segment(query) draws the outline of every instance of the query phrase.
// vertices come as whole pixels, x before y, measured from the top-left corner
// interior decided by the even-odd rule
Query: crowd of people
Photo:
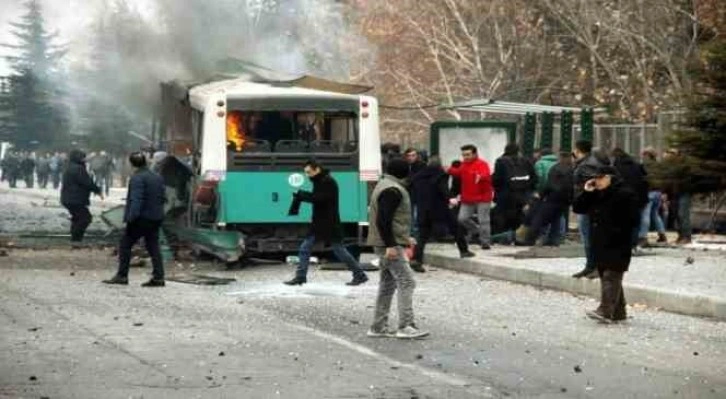
[[[0,162],[2,173],[1,182],[7,181],[10,188],[18,188],[18,181],[22,182],[26,188],[54,189],[58,190],[61,185],[61,178],[64,171],[70,164],[69,153],[61,152],[39,154],[28,151],[14,151],[10,150]],[[119,161],[105,151],[89,153],[85,165],[87,170],[95,183],[108,195],[116,177],[120,178],[120,185],[124,187],[129,176],[129,168],[125,166],[125,162]]]

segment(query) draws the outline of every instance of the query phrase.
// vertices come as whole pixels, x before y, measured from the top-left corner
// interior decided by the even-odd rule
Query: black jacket
[[[436,221],[442,221],[446,220],[449,210],[448,201],[454,196],[450,193],[449,186],[449,175],[439,166],[428,166],[415,175],[411,181],[412,199],[417,208],[419,217],[426,215]]]
[[[93,181],[86,170],[85,159],[85,154],[79,150],[72,150],[69,155],[69,161],[62,178],[61,200],[61,204],[65,206],[88,206],[90,203],[90,193],[101,194],[101,190]]]
[[[647,204],[649,187],[647,180],[647,173],[643,165],[637,162],[630,156],[626,155],[614,159],[613,165],[617,170],[624,183],[636,196],[637,204],[642,208]]]
[[[527,159],[521,156],[504,155],[496,160],[492,181],[495,192],[495,201],[497,204],[504,203],[508,205],[519,205],[526,202],[527,194],[535,190],[537,183],[537,176],[533,164]],[[518,169],[522,172],[517,173]],[[528,180],[519,180],[525,178]]]
[[[598,269],[624,272],[628,270],[631,258],[633,229],[638,225],[640,217],[640,208],[637,204],[635,194],[617,177],[613,177],[613,184],[604,191],[584,192],[574,200],[573,209],[575,213],[590,215],[590,243],[594,262]]]
[[[562,163],[558,163],[550,169],[545,187],[542,193],[542,197],[545,201],[558,203],[564,205],[568,205],[572,203],[573,193],[573,172],[571,167]]]
[[[313,187],[313,192],[299,191],[296,195],[299,200],[303,202],[307,202],[312,204],[312,221],[309,234],[314,236],[317,240],[326,242],[326,243],[342,241],[343,237],[341,222],[339,214],[339,191],[337,183],[326,169],[312,179]]]
[[[127,199],[124,216],[124,221],[128,223],[136,222],[140,220],[144,220],[158,222],[163,220],[164,216],[164,205],[166,201],[164,181],[162,177],[146,168],[141,168],[130,179],[128,188]]]

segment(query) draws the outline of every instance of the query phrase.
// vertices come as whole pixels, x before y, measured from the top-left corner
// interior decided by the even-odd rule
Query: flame
[[[227,114],[226,123],[226,134],[227,142],[232,142],[235,144],[237,151],[242,151],[244,144],[246,141],[246,134],[243,129],[244,123],[244,117],[241,111],[232,111]]]

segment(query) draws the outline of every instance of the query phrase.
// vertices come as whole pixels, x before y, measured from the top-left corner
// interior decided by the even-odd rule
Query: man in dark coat
[[[581,140],[575,143],[575,149],[573,153],[575,159],[574,178],[574,200],[583,192],[584,184],[594,177],[595,171],[599,168],[608,164],[604,158],[596,156],[592,151],[592,145],[591,141]],[[578,228],[585,251],[586,257],[586,263],[584,269],[576,273],[571,277],[578,278],[586,277],[592,279],[597,278],[598,274],[592,260],[592,254],[590,248],[590,222],[588,214],[578,215]]]
[[[50,174],[50,154],[46,154],[48,155],[42,156],[38,159],[37,170],[38,184],[41,189],[46,189],[49,182]]]
[[[93,181],[87,171],[85,163],[86,154],[79,150],[72,150],[69,155],[69,162],[64,172],[62,180],[61,203],[68,210],[71,215],[71,239],[72,243],[77,244],[82,241],[86,231],[92,220],[91,214],[88,208],[90,204],[90,196],[92,192],[103,199],[101,190]]]
[[[595,177],[587,181],[583,187],[584,192],[574,199],[573,210],[579,214],[588,215],[590,219],[590,245],[594,265],[597,269],[601,280],[601,304],[596,310],[587,312],[587,316],[604,323],[611,323],[627,319],[622,283],[623,275],[628,270],[632,252],[632,231],[639,224],[640,211],[635,193],[617,176],[617,170],[609,166],[601,166],[595,173]]]
[[[635,160],[623,150],[619,148],[615,148],[612,152],[613,160],[613,165],[622,179],[624,185],[628,188],[635,194],[637,203],[642,212],[648,202],[648,194],[649,188],[647,180],[647,174],[643,165]],[[638,244],[638,240],[640,225],[632,233],[633,248]]]
[[[29,153],[25,153],[21,162],[21,172],[27,188],[34,188],[36,162],[32,154],[28,152]]]
[[[149,170],[145,155],[139,152],[130,154],[129,161],[135,171],[129,182],[124,218],[126,225],[125,231],[119,246],[119,267],[116,275],[112,278],[103,282],[107,284],[127,285],[131,256],[132,247],[139,239],[143,238],[148,252],[152,260],[153,269],[152,277],[149,281],[142,284],[143,287],[161,287],[165,285],[163,260],[160,247],[159,236],[164,214],[164,205],[166,201],[164,181],[161,176]]]
[[[568,211],[570,205],[572,201],[573,183],[573,176],[569,153],[560,154],[558,163],[551,168],[548,173],[542,190],[539,194],[540,198],[540,203],[534,215],[530,228],[527,233],[526,243],[533,246],[537,239],[546,227],[550,226],[549,233],[544,245],[559,246],[561,239],[560,235],[561,231],[560,222]]]
[[[514,241],[515,232],[524,220],[524,209],[537,185],[537,176],[533,164],[527,159],[520,155],[520,147],[514,143],[510,143],[505,148],[504,154],[496,160],[492,179],[495,192],[494,201],[497,205],[492,211],[492,228],[497,233],[508,233],[508,241]]]
[[[353,274],[353,279],[346,285],[355,286],[368,282],[368,278],[356,259],[350,254],[343,244],[343,232],[339,212],[339,191],[337,183],[328,171],[324,169],[316,161],[308,161],[304,167],[304,171],[313,184],[313,192],[300,191],[294,194],[294,200],[300,202],[307,202],[312,204],[312,222],[308,235],[302,242],[299,252],[299,261],[295,277],[291,280],[284,282],[288,285],[301,285],[307,283],[307,273],[312,250],[316,242],[331,243],[333,251],[337,258],[345,263]]]
[[[416,174],[411,181],[413,197],[413,202],[417,204],[418,212],[419,231],[420,235],[413,258],[410,263],[412,269],[417,272],[425,272],[423,261],[425,247],[431,236],[434,226],[439,223],[445,224],[456,239],[456,243],[462,258],[469,258],[475,256],[468,248],[467,241],[463,229],[459,227],[456,219],[450,210],[450,205],[454,204],[451,200],[456,197],[449,191],[449,176],[446,172],[439,158],[434,156],[430,160],[427,166]]]

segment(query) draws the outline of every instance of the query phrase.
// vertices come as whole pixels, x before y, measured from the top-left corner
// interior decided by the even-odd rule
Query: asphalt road
[[[620,326],[598,325],[584,317],[584,311],[597,305],[592,300],[444,271],[432,271],[420,276],[415,300],[418,324],[433,334],[427,340],[411,341],[366,338],[365,332],[371,321],[378,273],[371,273],[371,283],[350,289],[342,284],[351,277],[345,272],[313,271],[310,276],[311,283],[301,288],[282,286],[281,281],[291,276],[292,268],[282,265],[255,266],[236,272],[213,271],[199,264],[196,271],[238,279],[234,284],[212,287],[175,283],[159,289],[139,288],[148,270],[134,269],[130,287],[108,287],[98,282],[113,273],[114,261],[106,252],[16,251],[0,262],[0,398],[479,398],[483,397],[568,398],[726,398],[726,323],[665,313],[636,306],[629,309],[632,319]],[[169,274],[190,271],[170,265]]]

